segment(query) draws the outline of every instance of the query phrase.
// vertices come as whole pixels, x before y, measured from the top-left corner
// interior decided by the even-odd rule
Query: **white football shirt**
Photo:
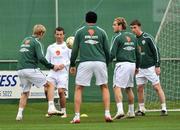
[[[65,67],[69,67],[70,63],[71,51],[72,50],[67,47],[65,42],[61,43],[63,44],[52,43],[54,44],[49,45],[47,49],[46,56],[47,61],[55,65],[64,64]]]

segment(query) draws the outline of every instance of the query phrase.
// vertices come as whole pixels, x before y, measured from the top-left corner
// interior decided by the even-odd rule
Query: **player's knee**
[[[154,89],[158,92],[158,91],[162,91],[162,88],[160,84],[159,83],[154,85]]]
[[[60,95],[64,95],[64,89],[60,89],[62,88],[58,89],[59,96]]]
[[[126,87],[126,91],[127,93],[131,93],[132,90],[129,86],[127,89]]]
[[[138,88],[138,93],[142,93],[144,90],[144,86],[143,85],[139,85]]]
[[[49,87],[53,87],[53,84],[48,81],[44,84],[44,88],[47,89]]]
[[[83,90],[83,86],[79,85],[76,85],[75,91],[76,89],[76,91],[81,90],[79,91]]]
[[[22,92],[21,96],[25,96],[28,97],[29,95],[29,91],[27,92]]]
[[[103,84],[99,86],[101,86],[101,88],[108,88],[108,85],[107,84]]]

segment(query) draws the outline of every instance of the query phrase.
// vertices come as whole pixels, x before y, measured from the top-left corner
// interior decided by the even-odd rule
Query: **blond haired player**
[[[47,77],[47,80],[53,84],[58,90],[59,97],[59,101],[61,110],[64,114],[64,115],[60,117],[65,118],[67,117],[66,110],[66,102],[65,91],[69,90],[68,89],[68,83],[69,69],[70,61],[71,49],[69,49],[66,45],[65,40],[64,42],[65,33],[63,28],[61,27],[57,27],[55,30],[54,37],[55,35],[56,42],[51,45],[48,46],[46,56],[47,61],[53,64],[58,64],[60,65],[60,69],[57,71],[53,71],[55,70],[51,69]]]
[[[22,93],[20,99],[18,112],[16,118],[16,120],[22,120],[23,118],[23,111],[27,103],[27,101],[31,87],[32,83],[33,84],[38,87],[42,87],[43,86],[47,88],[48,94],[47,93],[48,101],[48,114],[52,115],[55,114],[63,114],[59,111],[57,111],[54,105],[54,94],[53,96],[54,91],[54,87],[46,80],[46,76],[42,73],[38,67],[38,62],[39,62],[49,69],[54,69],[55,71],[59,69],[60,68],[59,65],[54,65],[50,63],[45,59],[43,51],[41,42],[39,41],[44,35],[46,31],[46,29],[43,25],[39,24],[38,24],[34,26],[33,31],[33,35],[25,38],[20,46],[19,51],[19,58],[17,67],[18,71],[18,73],[17,71],[20,80],[20,84],[22,88]]]
[[[129,118],[135,117],[134,108],[134,95],[132,89],[132,88],[134,85],[134,79],[135,71],[138,72],[139,65],[140,61],[140,55],[138,47],[137,42],[135,35],[131,33],[126,31],[126,28],[127,24],[125,19],[121,17],[117,17],[119,18],[115,18],[113,23],[113,27],[115,34],[112,41],[111,58],[111,62],[115,57],[117,62],[114,70],[113,82],[113,86],[115,97],[117,108],[117,112],[113,119],[118,119],[124,116],[124,113],[122,99],[122,94],[121,90],[124,89],[125,89],[128,97],[129,109],[127,115]]]

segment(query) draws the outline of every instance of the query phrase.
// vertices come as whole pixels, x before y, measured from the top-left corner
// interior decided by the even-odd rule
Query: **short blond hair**
[[[125,19],[126,18],[120,17],[118,17],[113,20],[116,21],[118,25],[122,25],[122,27],[125,31],[127,24],[127,23]]]
[[[45,26],[44,26],[40,24],[36,24],[33,28],[33,34],[36,35],[40,35],[41,33],[45,33],[46,31],[46,30]]]

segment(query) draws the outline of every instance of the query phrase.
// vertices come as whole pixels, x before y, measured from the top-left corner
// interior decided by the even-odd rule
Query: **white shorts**
[[[91,79],[93,75],[95,76],[96,80],[96,85],[100,85],[107,84],[108,82],[107,68],[106,63],[99,61],[85,61],[87,62],[83,62],[79,64],[77,71],[76,80],[76,84],[79,85],[86,86],[90,86]]]
[[[118,62],[120,63],[116,63],[115,70],[114,69],[113,83],[113,87],[117,86],[116,87],[124,88],[133,87],[134,85],[134,81],[135,67],[135,63],[125,62]]]
[[[152,67],[145,69],[139,69],[139,72],[136,76],[136,81],[137,85],[142,85],[147,83],[149,79],[149,81],[153,84],[151,85],[154,85],[160,82],[159,77],[156,73],[155,70],[155,66],[152,66]]]
[[[17,71],[20,81],[20,85],[22,88],[24,93],[25,92],[29,92],[32,84],[33,84],[37,87],[42,87],[47,83],[46,76],[39,70],[41,69],[21,69],[23,70],[19,70]]]
[[[67,71],[63,71],[65,70],[54,72],[56,71],[51,70],[50,71],[47,77],[47,80],[53,84],[57,89],[59,88],[63,88],[67,90],[68,88],[68,80],[69,72]]]

